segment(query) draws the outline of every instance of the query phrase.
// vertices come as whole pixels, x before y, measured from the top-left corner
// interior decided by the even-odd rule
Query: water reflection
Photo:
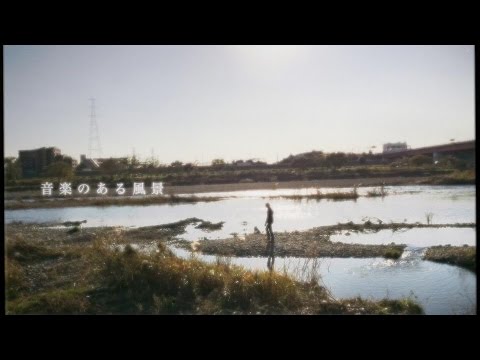
[[[267,267],[270,272],[273,272],[274,270],[274,266],[275,258],[273,252],[269,256],[267,262]]]
[[[299,280],[308,281],[316,278],[338,298],[348,298],[360,295],[365,298],[380,299],[386,297],[399,298],[413,294],[425,309],[427,314],[447,314],[472,313],[476,311],[476,274],[454,266],[422,260],[422,249],[415,248],[436,245],[476,245],[476,228],[445,228],[441,229],[413,229],[401,232],[383,231],[373,234],[362,234],[344,233],[332,236],[332,241],[374,244],[404,243],[410,246],[400,260],[388,260],[381,258],[323,258],[311,259],[275,257],[275,244],[268,244],[267,257],[232,258],[227,261],[251,270],[265,270],[265,259],[269,271],[273,272],[275,267]],[[426,222],[425,213],[434,213],[433,223],[463,223],[476,221],[475,201],[476,197],[475,186],[407,186],[403,187],[386,188],[390,195],[384,198],[361,198],[356,202],[336,202],[326,201],[316,202],[281,200],[274,200],[276,212],[276,231],[306,230],[313,227],[351,221],[362,223],[366,216],[380,219],[385,222]],[[230,233],[251,232],[264,221],[264,199],[260,197],[269,194],[252,192],[235,192],[235,198],[217,202],[175,205],[88,207],[45,209],[5,210],[5,222],[17,221],[34,222],[58,222],[87,219],[88,226],[145,226],[169,223],[195,216],[215,223],[225,221],[224,229],[208,234],[192,226],[188,226],[184,238],[194,241],[206,237],[230,238]],[[220,260],[214,256],[199,255],[199,259],[212,263]],[[192,252],[173,248],[177,256],[190,257]]]
[[[270,272],[273,272],[274,270],[274,264],[275,260],[274,251],[275,246],[274,242],[274,238],[271,239],[273,240],[267,242],[267,246],[266,251],[268,255],[267,263],[267,267]]]
[[[377,232],[359,233],[354,233],[347,231],[330,236],[330,240],[334,242],[339,242],[352,244],[354,243],[376,245],[396,243],[397,244],[405,244],[411,247],[426,247],[440,245],[444,245],[461,246],[465,245],[476,246],[476,228],[413,228],[415,229],[389,230],[382,230]]]
[[[425,214],[430,212],[434,214],[433,223],[458,223],[475,222],[475,186],[451,187],[418,187],[395,187],[395,194],[389,195],[382,199],[361,197],[357,202],[347,201],[336,202],[330,201],[311,202],[305,201],[297,202],[281,199],[272,199],[271,204],[276,208],[276,231],[306,230],[317,226],[328,225],[352,221],[356,223],[361,222],[365,216],[378,218],[385,222],[426,222]],[[253,232],[255,226],[260,227],[264,219],[264,199],[258,196],[242,197],[237,193],[238,197],[216,202],[173,205],[86,207],[43,209],[5,210],[5,222],[17,221],[32,222],[61,222],[87,219],[87,226],[149,226],[174,222],[191,217],[196,217],[215,223],[225,221],[222,230],[209,233],[193,230],[184,235],[187,240],[194,240],[206,236],[210,239],[229,237],[232,232]],[[458,199],[454,201],[450,198],[454,195]],[[415,189],[420,192],[411,193]]]
[[[405,193],[401,186],[394,189],[402,195],[390,195],[382,199],[361,197],[357,202],[347,201],[336,202],[332,201],[303,201],[297,202],[281,199],[272,199],[271,204],[276,208],[276,231],[308,230],[313,227],[352,221],[356,223],[361,222],[365,216],[378,218],[385,222],[426,222],[425,214],[429,212],[434,213],[434,223],[460,223],[475,222],[475,186],[447,188],[426,188],[417,186],[418,193]],[[17,221],[32,222],[61,222],[88,219],[87,226],[149,226],[174,222],[191,217],[195,217],[215,223],[225,221],[223,228],[210,234],[201,233],[211,239],[228,237],[231,232],[241,233],[244,228],[248,234],[253,232],[255,226],[260,227],[264,219],[264,199],[254,196],[238,197],[220,201],[204,203],[171,205],[86,207],[61,208],[57,209],[39,209],[9,210],[5,211],[5,222]],[[187,234],[190,241],[200,234],[193,233],[191,237]],[[452,201],[451,195],[456,195],[458,200]]]
[[[372,299],[414,297],[424,308],[427,314],[470,314],[476,312],[476,274],[453,265],[442,264],[421,260],[423,249],[411,248],[398,260],[392,260],[381,258],[303,258],[272,256],[271,264],[275,261],[276,271],[287,274],[301,281],[318,281],[320,285],[326,287],[335,298],[350,298],[358,296],[368,299]],[[240,265],[252,271],[260,271],[265,270],[265,259],[268,267],[269,262],[267,257],[230,257],[231,265]],[[177,256],[187,258],[191,256],[191,252],[172,247],[172,249]],[[216,256],[198,254],[199,259],[211,263],[216,263]]]

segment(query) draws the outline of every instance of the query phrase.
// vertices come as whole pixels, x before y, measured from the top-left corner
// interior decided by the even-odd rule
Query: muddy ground
[[[156,242],[161,242],[186,249],[214,255],[246,257],[255,256],[271,256],[272,248],[267,241],[265,234],[252,233],[242,237],[235,236],[231,238],[218,240],[203,240],[192,242],[182,239],[182,235],[189,224],[207,231],[213,231],[222,227],[223,223],[213,223],[195,218],[189,218],[173,223],[134,228],[114,227],[102,227],[88,228],[81,225],[75,226],[65,226],[61,224],[28,224],[17,223],[8,224],[6,230],[7,238],[16,238],[48,244],[53,247],[71,244],[77,246],[90,243],[98,238],[104,237],[115,238],[118,243],[142,244]],[[274,256],[287,257],[376,257],[397,258],[401,256],[406,246],[401,244],[380,245],[348,244],[330,241],[330,236],[341,231],[358,232],[375,232],[388,229],[393,231],[418,227],[428,227],[432,228],[447,227],[475,227],[475,223],[455,224],[442,224],[374,223],[369,220],[364,223],[356,224],[351,222],[328,226],[324,226],[304,231],[299,231],[275,233],[274,249]],[[436,256],[430,256],[429,260],[437,261]],[[463,253],[455,255],[461,258]],[[458,259],[456,263],[462,263]]]
[[[400,257],[406,245],[369,245],[336,243],[329,241],[329,236],[321,230],[311,230],[303,232],[279,233],[275,235],[274,248],[273,252],[275,256],[286,257],[286,256],[299,257],[389,257],[396,258]],[[200,240],[197,249],[203,253],[216,255],[246,257],[257,256],[267,256],[271,255],[271,250],[264,234],[250,234],[244,238],[236,238],[221,240]]]
[[[401,256],[406,245],[398,244],[380,245],[348,244],[330,241],[330,236],[342,231],[372,233],[382,230],[389,230],[396,231],[404,229],[421,228],[464,227],[475,227],[475,223],[455,224],[432,224],[410,223],[374,223],[369,220],[362,224],[356,224],[352,222],[320,227],[301,232],[299,231],[275,233],[274,246],[274,256],[315,257],[378,257],[397,258]],[[271,256],[271,247],[268,242],[265,234],[249,234],[243,237],[236,236],[228,239],[218,240],[201,240],[194,244],[195,249],[206,254],[244,257],[255,256]]]

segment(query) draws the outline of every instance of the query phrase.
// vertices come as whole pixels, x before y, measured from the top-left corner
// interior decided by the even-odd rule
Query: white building
[[[408,147],[406,142],[398,142],[396,143],[387,143],[383,145],[383,153],[388,153],[404,151],[408,150]]]

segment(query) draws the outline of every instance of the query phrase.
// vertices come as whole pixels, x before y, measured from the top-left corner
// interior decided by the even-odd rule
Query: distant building
[[[396,143],[387,143],[383,145],[383,153],[390,153],[404,151],[408,150],[408,147],[406,142],[398,142]]]
[[[61,156],[61,152],[59,148],[53,147],[45,148],[47,147],[43,147],[38,149],[32,150],[19,150],[19,158],[21,166],[22,173],[22,177],[26,178],[31,177],[39,176],[44,172],[48,165],[54,162],[58,156]]]
[[[100,166],[102,166],[103,163],[107,161],[112,161],[112,160],[119,164],[124,164],[124,165],[128,164],[128,157],[121,157],[115,158],[111,157],[109,158],[101,158],[91,159],[93,160]]]
[[[87,157],[83,153],[80,157],[80,162],[75,170],[80,171],[92,171],[97,170],[100,168],[100,164],[94,159],[85,158]]]
[[[85,172],[96,171],[101,170],[103,164],[109,163],[109,167],[112,167],[112,163],[116,169],[125,169],[128,165],[128,157],[112,158],[98,158],[94,159],[88,158],[83,153],[80,157],[80,162],[76,169],[77,172]]]

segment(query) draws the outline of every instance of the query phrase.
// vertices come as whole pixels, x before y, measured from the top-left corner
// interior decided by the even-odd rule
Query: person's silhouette
[[[274,245],[273,241],[269,241],[267,245],[267,255],[268,253],[267,267],[270,272],[273,272],[274,268],[274,263],[275,259],[274,252]]]
[[[266,250],[268,255],[267,266],[267,268],[271,271],[273,271],[274,267],[274,235],[272,230],[273,216],[273,211],[271,208],[269,203],[266,203],[267,211],[267,218],[265,223],[267,238],[267,246]]]
[[[269,203],[264,204],[267,208],[267,218],[265,224],[267,236],[267,238],[269,242],[273,242],[274,241],[274,237],[272,229],[273,219],[273,211],[271,208]]]
[[[267,267],[270,272],[273,272],[274,270],[274,265],[275,257],[273,256],[269,256],[267,262]]]

